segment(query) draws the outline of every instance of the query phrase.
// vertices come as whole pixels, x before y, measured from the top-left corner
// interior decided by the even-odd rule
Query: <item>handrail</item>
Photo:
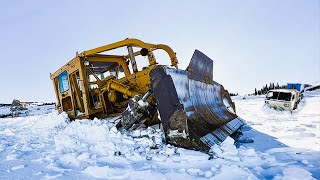
[[[156,44],[146,43],[140,40],[131,38],[127,38],[127,39],[113,43],[95,48],[93,49],[87,50],[79,54],[78,56],[83,57],[107,51],[126,46],[131,46],[136,47],[145,48],[148,50],[148,54],[149,64],[152,65],[156,64],[156,60],[152,51],[156,50],[157,49],[161,49],[167,52],[171,60],[171,66],[178,68],[177,63],[178,65],[178,61],[176,57],[176,53],[168,46],[163,44]],[[134,57],[140,55],[140,51],[134,53]],[[130,57],[127,54],[126,58]]]

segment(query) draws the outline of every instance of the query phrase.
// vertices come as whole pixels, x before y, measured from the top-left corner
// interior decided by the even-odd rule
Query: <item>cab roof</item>
[[[269,90],[269,92],[279,92],[290,93],[294,93],[299,92],[297,90],[293,89],[272,89],[274,90]]]

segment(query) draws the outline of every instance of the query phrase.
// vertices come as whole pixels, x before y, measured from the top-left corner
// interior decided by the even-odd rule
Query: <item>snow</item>
[[[11,106],[5,106],[1,107],[0,105],[0,117],[3,115],[7,115],[11,114],[10,107]]]
[[[310,149],[316,151],[320,151],[320,95],[319,91],[313,91],[304,93],[304,97],[296,110],[291,113],[287,111],[278,111],[268,107],[264,105],[264,96],[259,96],[258,98],[250,97],[245,99],[241,99],[236,100],[237,113],[241,118],[245,119],[247,124],[257,131],[267,134],[276,138],[279,142],[291,147],[300,148],[305,148]]]
[[[138,101],[139,106],[143,107],[147,107],[148,106],[148,102],[145,102],[141,100]]]
[[[26,165],[17,165],[19,166],[15,166],[10,169],[14,171],[16,170],[24,168]]]
[[[20,112],[19,116],[31,116],[38,115],[47,114],[53,111],[54,107],[54,105],[43,105],[43,103],[32,103],[30,104],[26,104],[26,105],[28,109]],[[10,106],[2,106],[4,107],[0,107],[0,117],[4,117],[12,114],[12,112],[10,110]]]
[[[313,179],[310,172],[307,171],[303,169],[299,168],[287,168],[283,170],[283,175],[279,175],[274,178],[276,180],[289,180],[287,179],[294,180],[309,180]]]
[[[320,179],[320,125],[320,91],[305,92],[304,98],[297,110],[292,113],[288,112],[277,111],[264,106],[264,96],[234,97],[237,114],[246,121],[247,126],[243,127],[243,134],[238,143],[234,144],[234,140],[229,137],[219,145],[213,146],[210,155],[201,152],[180,148],[164,143],[164,136],[158,125],[144,129],[136,130],[132,132],[120,132],[115,128],[113,120],[103,119],[69,121],[65,113],[58,114],[51,106],[36,106],[28,107],[28,116],[11,118],[0,118],[0,179],[94,179],[98,178],[107,179]]]

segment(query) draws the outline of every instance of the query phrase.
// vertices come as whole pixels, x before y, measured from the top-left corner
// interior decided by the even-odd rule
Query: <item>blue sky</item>
[[[0,50],[1,54],[0,63],[0,102],[5,103],[11,102],[14,98],[24,101],[56,101],[49,73],[56,70],[75,56],[76,51],[82,51],[130,37],[153,43],[162,43],[171,46],[177,54],[180,64],[180,68],[186,68],[195,49],[198,49],[214,60],[214,80],[224,85],[230,92],[247,93],[252,93],[255,87],[260,87],[270,82],[278,82],[282,84],[289,82],[309,83],[320,80],[320,0],[272,0],[264,1],[260,0],[194,1],[107,1],[100,0],[88,1],[75,0],[65,1],[32,0],[28,1],[12,1],[1,2],[0,11]],[[157,60],[162,63],[169,61],[165,56],[161,56]]]

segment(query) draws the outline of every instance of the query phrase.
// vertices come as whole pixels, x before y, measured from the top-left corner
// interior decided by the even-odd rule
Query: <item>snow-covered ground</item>
[[[212,147],[214,153],[213,157],[203,153],[171,146],[164,143],[162,132],[156,127],[135,131],[129,134],[119,133],[113,126],[112,120],[86,120],[69,122],[66,113],[58,114],[51,105],[32,109],[27,117],[7,118],[0,119],[0,179],[94,179],[98,178],[111,179],[203,179],[211,178],[216,179],[320,179],[320,95],[320,91],[306,93],[303,101],[297,110],[292,113],[277,111],[264,106],[264,97],[234,97],[238,115],[244,119],[248,125],[243,128],[244,135],[240,140],[247,143],[252,139],[253,143],[236,144],[238,148],[234,145],[233,139],[229,138],[219,145]]]
[[[1,107],[0,105],[0,117],[5,116],[11,114],[10,107],[11,106],[5,106]]]
[[[44,105],[44,103],[31,103],[26,105],[27,110],[25,110],[19,111],[19,115],[17,116],[29,116],[40,115],[47,114],[53,111],[54,109],[54,105]],[[0,118],[2,117],[6,117],[10,116],[10,117],[12,116],[12,112],[10,110],[10,106],[0,106]]]

